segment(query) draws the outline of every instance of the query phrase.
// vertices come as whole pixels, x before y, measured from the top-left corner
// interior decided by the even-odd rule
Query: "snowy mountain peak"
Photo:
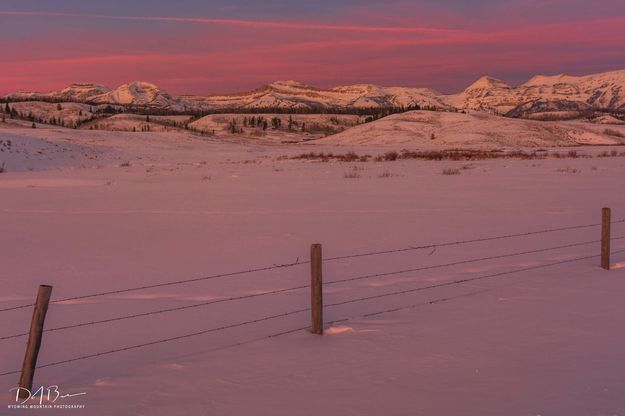
[[[58,93],[61,98],[68,101],[75,101],[80,102],[89,100],[94,97],[111,92],[110,88],[100,84],[88,83],[73,83]]]
[[[488,76],[483,76],[476,81],[468,87],[465,91],[468,91],[482,89],[511,89],[512,87],[505,82],[501,80]]]
[[[580,77],[571,76],[567,74],[559,74],[554,76],[538,75],[535,76],[520,86],[525,87],[555,85],[563,83],[569,83],[578,81]]]
[[[168,107],[177,102],[167,93],[163,91],[156,85],[151,83],[140,81],[136,81],[121,86],[114,90],[94,98],[93,101],[97,103],[103,103],[125,105],[154,106],[169,108]]]
[[[522,117],[526,117],[533,114],[552,112],[567,112],[572,115],[594,108],[618,111],[625,111],[625,70],[582,76],[573,76],[566,74],[533,76],[529,81],[514,88],[503,82],[490,77],[483,77],[460,94],[445,97],[446,102],[460,109],[482,110]]]
[[[90,83],[72,83],[67,87],[60,92],[69,92],[73,91],[78,92],[91,92],[91,91],[99,93],[103,93],[110,92],[110,88],[100,84]]]

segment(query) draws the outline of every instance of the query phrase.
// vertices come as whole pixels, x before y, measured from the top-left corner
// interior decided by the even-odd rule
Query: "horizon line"
[[[294,82],[303,86],[324,91],[328,91],[335,88],[348,87],[362,85],[368,85],[385,88],[409,88],[430,90],[440,95],[453,95],[461,93],[475,83],[483,78],[490,78],[497,81],[501,81],[515,89],[537,77],[551,77],[566,76],[578,78],[615,72],[624,72],[625,68],[606,71],[579,75],[572,75],[569,73],[559,73],[550,75],[546,74],[537,74],[533,75],[526,81],[517,85],[511,85],[507,81],[487,75],[483,75],[478,78],[461,91],[454,93],[443,93],[433,88],[425,86],[389,85],[379,84],[368,82],[364,82],[336,85],[329,87],[317,87],[301,81],[293,80],[277,80],[267,83],[262,83],[257,87],[252,89],[220,93],[209,93],[205,94],[189,93],[176,94],[171,96],[179,98],[189,96],[208,96],[233,95],[253,92],[276,83],[283,83]],[[86,81],[70,82],[65,88],[71,87],[73,85],[86,85],[103,86],[112,91],[123,86],[135,83],[143,83],[153,85],[163,92],[168,93],[158,85],[150,81],[139,80],[135,80],[120,84],[114,88],[99,82],[90,82]],[[21,93],[26,94],[47,94],[59,92],[62,90],[38,91],[28,91],[18,90],[4,94],[5,98],[12,94],[17,94]]]

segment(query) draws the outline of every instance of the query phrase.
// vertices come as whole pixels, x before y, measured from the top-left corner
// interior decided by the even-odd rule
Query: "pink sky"
[[[383,19],[372,20],[361,10],[358,14],[366,23],[303,20],[268,20],[185,17],[116,16],[89,13],[0,11],[0,31],[15,26],[15,30],[2,37],[3,62],[0,67],[0,94],[20,90],[46,91],[61,88],[72,82],[97,82],[113,87],[135,80],[155,82],[172,94],[222,92],[247,90],[278,79],[293,79],[320,86],[367,82],[388,85],[430,86],[448,93],[460,90],[485,73],[515,84],[537,73],[566,73],[580,74],[625,68],[625,17],[620,16],[552,22],[517,21],[508,25],[491,18],[485,25],[470,17],[449,13],[436,16],[438,21],[425,24],[412,24],[402,15],[385,14]],[[30,31],[23,29],[30,26],[38,28]]]

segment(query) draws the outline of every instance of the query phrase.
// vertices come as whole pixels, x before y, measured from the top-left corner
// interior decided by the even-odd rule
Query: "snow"
[[[511,87],[503,81],[492,77],[487,76],[483,76],[483,77],[479,79],[465,90],[468,91],[482,89],[500,88],[507,89],[511,89]]]
[[[159,87],[150,83],[137,81],[129,84],[125,84],[110,92],[97,97],[93,97],[92,100],[97,103],[106,103],[126,105],[137,105],[144,106],[155,105],[164,108],[171,106],[174,101],[172,97],[160,90]]]
[[[84,83],[75,83],[64,89],[60,91],[60,95],[66,100],[70,101],[72,100],[80,102],[87,101],[96,96],[108,93],[111,91],[108,87],[100,84]]]
[[[189,124],[190,128],[206,133],[215,138],[232,141],[244,139],[257,143],[269,142],[273,143],[288,142],[301,142],[316,139],[349,129],[365,121],[365,117],[354,115],[308,114],[298,114],[256,113],[254,114],[218,114],[206,116]],[[253,117],[257,119],[261,116],[268,124],[267,130],[258,125],[250,126],[249,119]],[[272,128],[272,120],[276,118],[281,120],[281,126],[277,129]],[[233,134],[230,129],[230,125],[234,121],[239,132]],[[289,130],[289,118],[293,123]],[[245,119],[249,121],[245,126]]]
[[[583,144],[625,144],[623,138],[606,134],[604,126],[579,121],[561,122],[546,122],[522,119],[512,119],[480,112],[458,113],[423,111],[413,111],[389,116],[373,122],[360,125],[338,134],[318,140],[318,142],[345,145],[366,144],[415,145],[421,148],[488,147],[492,148],[511,147],[538,147],[571,146]],[[614,130],[625,134],[625,127],[613,126]]]
[[[441,175],[443,168],[463,168],[467,162],[402,161],[379,163],[313,163],[280,157],[312,151],[350,150],[379,155],[390,147],[371,142],[347,146],[319,141],[283,146],[213,140],[182,133],[123,133],[81,130],[7,128],[0,130],[0,139],[9,136],[33,171],[11,167],[0,175],[0,261],[3,266],[1,308],[32,301],[38,284],[54,284],[53,299],[64,297],[306,260],[310,243],[324,243],[324,257],[598,222],[602,206],[612,206],[614,219],[622,218],[625,195],[617,190],[625,171],[625,157],[597,158],[474,161],[457,176]],[[308,312],[163,344],[38,370],[34,384],[58,384],[63,392],[88,393],[69,402],[86,404],[85,415],[161,415],[230,414],[305,415],[456,414],[479,415],[612,415],[624,412],[625,367],[622,265],[625,261],[622,252],[612,259],[618,268],[607,273],[592,259],[507,276],[326,308],[327,335],[318,338],[303,330],[272,338],[265,336],[309,325]],[[101,325],[46,333],[40,357],[41,364],[259,318],[309,306],[309,291],[301,290]],[[45,327],[49,327],[308,284],[308,265],[51,305]],[[598,239],[598,228],[324,263],[324,281]],[[597,244],[547,252],[325,286],[325,304],[597,254]],[[24,339],[1,341],[0,371],[18,369],[23,357]],[[26,330],[31,310],[0,313],[2,336]],[[16,385],[17,376],[0,377],[3,406],[12,402],[8,390]],[[66,155],[47,153],[56,145],[68,147]],[[625,235],[622,223],[612,229],[615,237]],[[349,179],[344,176],[356,166],[360,177]],[[613,251],[625,248],[623,239],[613,242]],[[590,154],[610,149],[577,148]],[[364,317],[388,308],[398,311]]]
[[[368,84],[361,84],[322,89],[313,87],[294,81],[278,81],[251,92],[225,95],[216,95],[203,97],[187,96],[182,98],[191,101],[198,102],[211,108],[266,108],[270,107],[287,108],[344,108],[349,107],[358,108],[423,105],[444,108],[448,107],[438,97],[435,91],[425,88],[384,87]]]
[[[581,78],[567,75],[568,74],[561,74],[553,76],[537,75],[521,85],[524,87],[545,86],[553,86],[558,84],[567,83],[574,83],[578,82]]]
[[[442,109],[469,109],[504,114],[514,110],[521,111],[525,106],[531,110],[533,101],[551,102],[556,112],[560,102],[578,106],[579,111],[592,108],[622,112],[625,108],[625,70],[576,77],[563,74],[553,76],[537,75],[525,83],[513,88],[504,81],[488,76],[482,77],[458,94],[444,95],[428,88],[398,87],[388,87],[369,84],[356,84],[323,89],[310,86],[294,80],[277,81],[248,92],[227,94],[171,96],[156,85],[141,80],[123,85],[113,90],[98,84],[74,84],[61,91],[45,93],[23,92],[9,95],[15,100],[60,100],[157,108],[183,112],[231,109],[281,108],[286,109],[329,109],[427,106]]]
[[[621,70],[578,77],[570,76],[563,74],[552,76],[537,75],[525,83],[513,88],[501,81],[487,77],[483,77],[460,94],[445,96],[442,100],[459,109],[489,110],[504,114],[518,107],[536,100],[579,102],[582,109],[589,106],[605,109],[618,110],[625,108],[625,70]]]

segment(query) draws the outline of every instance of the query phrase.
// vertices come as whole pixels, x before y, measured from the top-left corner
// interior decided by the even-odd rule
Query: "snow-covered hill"
[[[545,122],[530,120],[506,118],[482,112],[455,113],[451,112],[413,111],[392,115],[373,122],[359,125],[340,133],[315,141],[315,143],[335,144],[352,146],[357,145],[383,144],[394,145],[415,145],[422,149],[437,148],[479,148],[548,147],[590,145],[625,145],[625,126],[615,125],[606,130],[605,125],[578,121]]]

